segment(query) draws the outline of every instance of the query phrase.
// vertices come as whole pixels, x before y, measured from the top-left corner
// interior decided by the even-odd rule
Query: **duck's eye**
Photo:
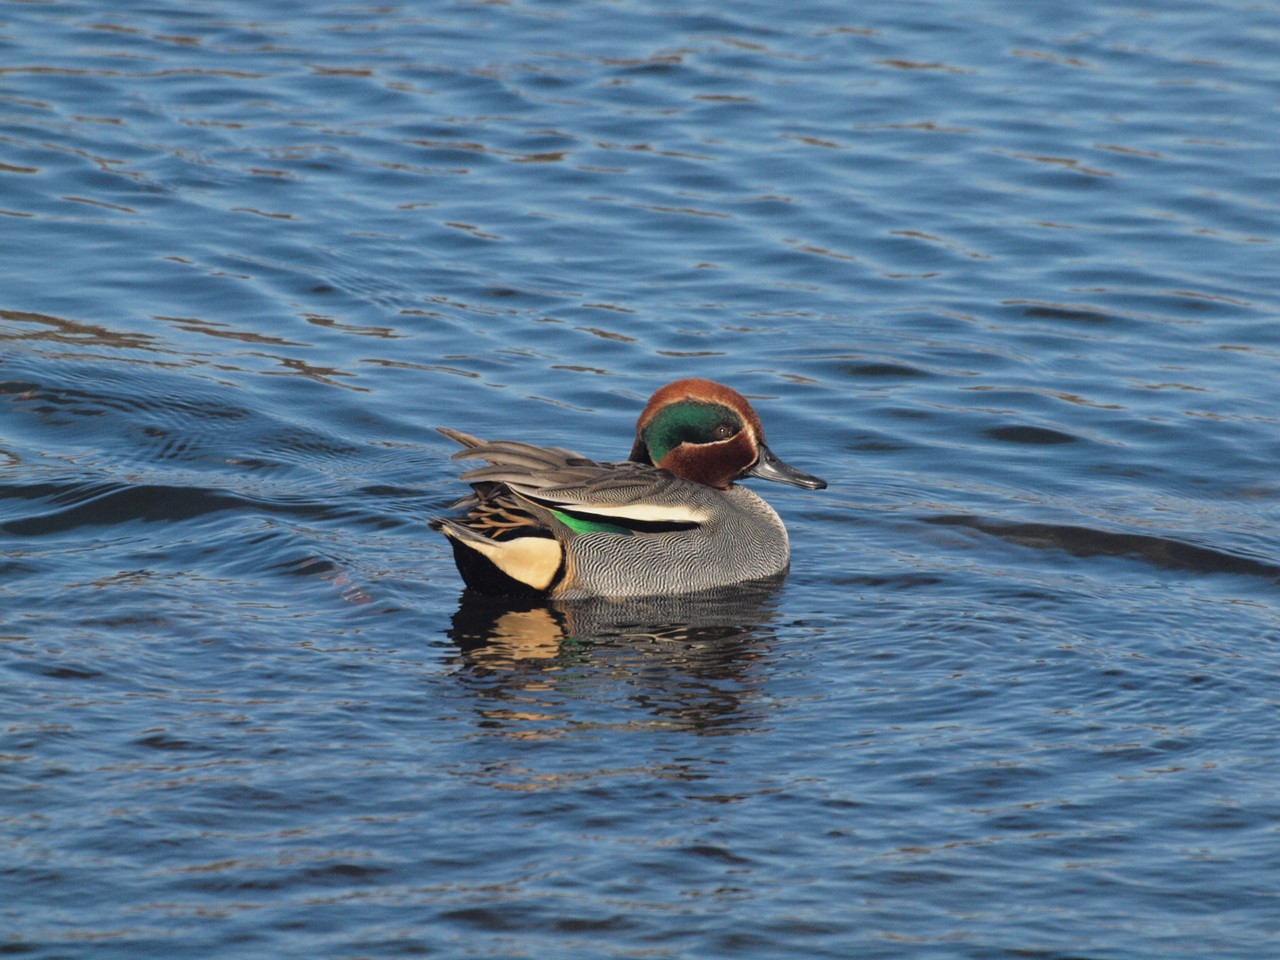
[[[721,423],[715,428],[714,435],[717,440],[722,440],[727,439],[732,436],[735,432],[734,428],[729,424],[725,423]]]

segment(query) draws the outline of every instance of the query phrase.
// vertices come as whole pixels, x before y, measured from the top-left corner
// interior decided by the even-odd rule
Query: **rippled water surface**
[[[242,0],[98,4],[0,1],[0,954],[28,957],[684,957],[1251,958],[1269,955],[1280,936],[1280,440],[1280,249],[1280,3],[1260,2],[897,2],[248,4]],[[446,544],[425,525],[463,490],[437,424],[623,459],[638,409],[662,382],[691,374],[723,380],[752,397],[779,456],[831,482],[821,493],[757,484],[789,524],[795,560],[786,582],[720,596],[543,608],[464,597]]]

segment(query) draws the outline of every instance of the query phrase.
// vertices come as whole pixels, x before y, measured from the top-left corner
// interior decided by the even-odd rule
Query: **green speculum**
[[[562,523],[576,534],[596,533],[606,533],[629,536],[633,534],[632,530],[620,525],[596,520],[576,515],[560,510],[551,510],[552,514]]]

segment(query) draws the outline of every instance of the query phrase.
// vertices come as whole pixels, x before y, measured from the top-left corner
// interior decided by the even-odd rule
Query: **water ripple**
[[[6,872],[0,872],[0,952],[53,956],[512,956],[1261,957],[1274,942],[1277,617],[1276,242],[1275,6],[1224,1],[1121,10],[1104,4],[778,5],[532,4],[269,8],[216,0],[193,7],[17,3],[6,6],[0,88],[0,650]],[[446,546],[425,524],[457,491],[437,425],[626,457],[638,411],[657,385],[685,374],[720,378],[753,397],[772,445],[830,480],[820,497],[764,489],[791,532],[793,570],[760,591],[632,604],[500,605],[463,593]]]

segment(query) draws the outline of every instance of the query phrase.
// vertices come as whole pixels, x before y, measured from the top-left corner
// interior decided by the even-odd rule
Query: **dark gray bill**
[[[754,466],[747,470],[745,475],[762,479],[784,483],[809,489],[824,489],[827,485],[826,481],[803,472],[784,463],[765,445],[760,444],[760,457]]]

